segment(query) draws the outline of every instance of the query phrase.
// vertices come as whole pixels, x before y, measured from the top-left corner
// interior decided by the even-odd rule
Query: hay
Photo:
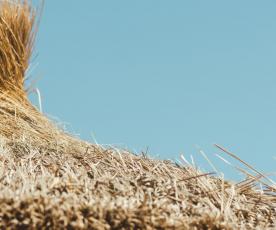
[[[0,2],[0,66],[0,225],[0,229],[271,229],[275,228],[276,202],[275,190],[265,176],[244,162],[248,170],[241,170],[247,177],[244,181],[235,184],[209,174],[203,173],[186,163],[179,165],[172,162],[150,159],[143,154],[138,156],[125,150],[89,144],[73,137],[60,129],[32,106],[28,99],[23,85],[26,72],[33,47],[36,23],[35,18],[36,12],[30,5],[28,1],[7,1]],[[233,154],[220,147],[222,151],[241,161]],[[257,189],[256,184],[263,184],[263,190]]]
[[[31,57],[33,45],[35,34],[33,30],[35,27],[35,15],[32,9],[29,5],[27,1],[16,1],[12,2],[8,1],[1,1],[0,4],[0,47],[0,63],[1,67],[0,72],[0,85],[1,91],[5,91],[14,96],[12,97],[19,97],[17,96],[25,97],[23,86],[25,73],[28,67],[30,57]]]

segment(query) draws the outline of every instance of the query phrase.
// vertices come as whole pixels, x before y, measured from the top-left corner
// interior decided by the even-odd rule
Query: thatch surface
[[[0,43],[5,45],[0,48],[0,212],[0,229],[264,229],[275,228],[276,204],[276,198],[274,188],[264,181],[264,175],[252,170],[257,175],[244,171],[247,177],[243,182],[236,184],[225,181],[220,178],[199,172],[191,165],[185,163],[178,165],[168,161],[152,160],[143,155],[139,156],[124,150],[87,143],[69,135],[57,127],[31,105],[27,98],[23,85],[25,73],[27,69],[34,39],[33,29],[34,23],[34,12],[27,1],[1,1],[0,6]],[[263,184],[263,191],[256,188],[256,183]],[[245,164],[251,171],[250,166]]]
[[[58,146],[43,149],[30,145],[28,139],[21,139],[6,142],[2,139],[0,147],[0,157],[1,161],[0,172],[0,226],[19,228],[23,227],[34,228],[42,227],[46,228],[97,229],[199,229],[266,229],[275,227],[275,196],[265,192],[262,193],[254,189],[254,180],[248,180],[241,184],[236,185],[211,176],[204,175],[189,166],[178,166],[170,162],[153,160],[121,150],[86,144],[86,148],[72,149],[68,146],[67,152],[59,151]]]

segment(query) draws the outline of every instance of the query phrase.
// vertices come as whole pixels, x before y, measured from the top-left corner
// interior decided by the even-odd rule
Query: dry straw
[[[0,19],[0,58],[1,56],[0,63],[1,67],[0,72],[0,85],[1,91],[6,92],[14,97],[26,97],[23,87],[24,83],[24,77],[29,64],[29,62],[32,52],[35,35],[34,31],[35,25],[35,13],[29,5],[27,1],[15,1],[11,3],[10,1],[0,1]]]
[[[201,173],[183,157],[179,165],[168,161],[152,160],[143,154],[139,156],[120,149],[89,144],[74,138],[58,128],[34,107],[29,103],[24,87],[24,78],[31,58],[36,32],[36,12],[27,0],[23,1],[0,1],[0,229],[275,229],[276,200],[273,182],[262,173],[237,157],[232,153],[218,146],[222,151],[243,164],[245,168],[236,168],[246,176],[245,180],[237,184],[225,181],[223,178],[215,177],[209,173]]]
[[[74,141],[70,136],[64,133],[53,124],[43,115],[29,102],[26,91],[24,88],[24,82],[32,54],[37,30],[37,16],[40,12],[32,7],[28,0],[16,0],[12,1],[2,0],[0,3],[0,87],[0,110],[1,122],[6,125],[0,127],[0,131],[3,136],[10,139],[15,139],[20,137],[24,134],[30,137],[30,141],[35,142],[39,145],[49,146],[50,143]]]

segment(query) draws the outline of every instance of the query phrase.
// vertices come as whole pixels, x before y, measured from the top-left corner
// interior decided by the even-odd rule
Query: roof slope
[[[36,30],[36,12],[27,0],[19,0],[13,1],[5,0],[0,2],[0,142],[0,229],[58,229],[62,228],[75,229],[264,229],[275,228],[276,202],[274,188],[263,182],[265,191],[256,191],[255,182],[262,183],[263,175],[259,174],[255,176],[245,172],[247,179],[240,183],[234,184],[208,174],[203,174],[188,164],[178,165],[170,161],[152,160],[143,154],[139,156],[124,150],[87,143],[71,136],[59,128],[28,102],[26,90],[24,88],[24,81],[32,51]]]

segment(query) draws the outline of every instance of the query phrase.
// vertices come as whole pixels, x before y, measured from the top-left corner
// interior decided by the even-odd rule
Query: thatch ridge
[[[24,88],[24,79],[32,53],[36,28],[36,13],[28,0],[17,0],[11,1],[5,0],[0,2],[0,190],[0,229],[272,229],[276,227],[275,219],[276,213],[276,199],[274,186],[263,180],[265,176],[257,171],[252,170],[251,166],[243,162],[249,169],[241,171],[248,177],[243,181],[236,184],[210,174],[202,173],[184,160],[180,165],[169,161],[153,160],[143,154],[137,155],[125,150],[88,143],[80,140],[68,134],[59,128],[29,102]],[[263,184],[263,190],[257,189],[256,184]]]

